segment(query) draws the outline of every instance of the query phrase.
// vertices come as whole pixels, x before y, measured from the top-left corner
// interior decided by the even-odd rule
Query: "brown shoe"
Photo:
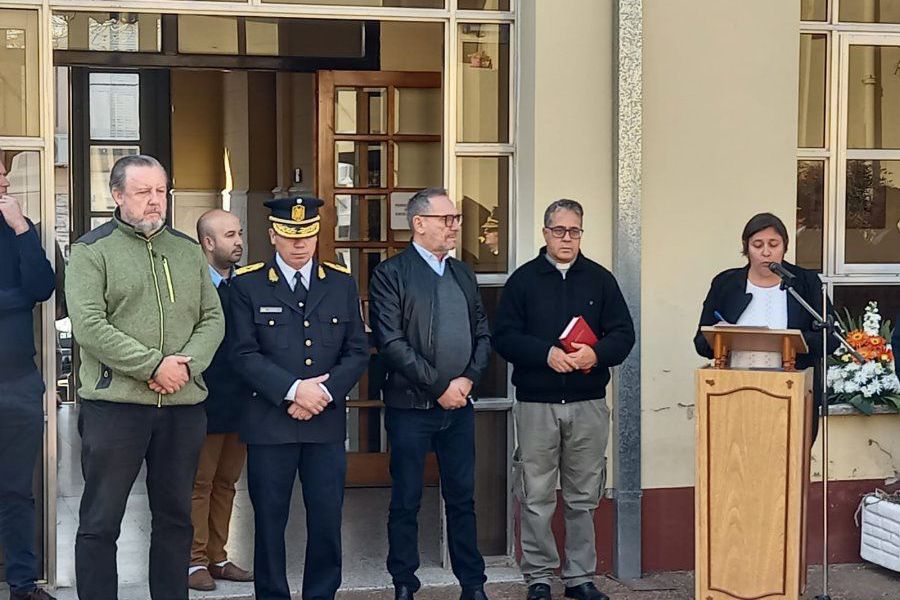
[[[208,568],[211,576],[215,579],[243,582],[252,582],[254,578],[253,572],[242,569],[233,563],[229,561],[223,566],[219,566],[211,563]]]
[[[216,585],[210,573],[210,571],[205,568],[201,568],[188,575],[188,585],[190,589],[201,591],[211,591],[215,589]]]

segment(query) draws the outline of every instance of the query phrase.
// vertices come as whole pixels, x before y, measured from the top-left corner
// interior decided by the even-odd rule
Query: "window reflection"
[[[818,271],[822,270],[824,206],[825,198],[825,161],[819,160],[800,160],[798,164],[797,184],[796,249],[796,261],[799,266]]]
[[[387,159],[386,144],[377,142],[365,142],[339,141],[335,143],[336,187],[357,188],[376,188],[385,187],[385,168]]]
[[[459,44],[458,53],[461,63],[459,67],[460,104],[458,108],[460,113],[458,137],[461,142],[507,142],[509,138],[509,89],[510,63],[509,44],[510,30],[509,25],[479,24],[460,24],[459,29]]]
[[[41,106],[40,87],[39,41],[37,11],[24,10],[0,9],[0,135],[11,136],[40,136],[40,110]]]
[[[798,146],[820,148],[825,147],[825,116],[827,36],[822,34],[801,34],[800,43],[800,70],[798,132]]]
[[[849,50],[847,118],[848,149],[900,149],[900,78],[897,74],[897,66],[900,62],[900,46],[864,46],[852,45]]]
[[[900,23],[900,0],[840,0],[839,19],[842,21],[868,23]]]
[[[96,51],[107,52],[144,52],[155,53],[160,51],[161,39],[161,15],[156,13],[102,12],[94,13],[78,12],[55,12],[52,17],[52,41],[54,50]]]
[[[462,212],[464,216],[462,227],[462,259],[480,273],[505,273],[508,267],[509,199],[509,157],[466,157],[458,159],[458,170]]]
[[[845,260],[849,263],[900,263],[900,166],[900,161],[860,160],[848,160],[846,174],[845,215],[845,240],[846,247]]]

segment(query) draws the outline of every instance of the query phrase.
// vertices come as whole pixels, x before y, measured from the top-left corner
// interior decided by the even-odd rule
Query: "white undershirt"
[[[746,286],[746,292],[752,295],[752,300],[737,321],[736,325],[763,327],[767,327],[771,329],[787,329],[787,292],[777,285],[770,287],[764,287],[756,286],[748,279]],[[781,366],[781,352],[772,352],[734,351],[731,355],[731,367],[744,369],[759,368],[777,368]]]

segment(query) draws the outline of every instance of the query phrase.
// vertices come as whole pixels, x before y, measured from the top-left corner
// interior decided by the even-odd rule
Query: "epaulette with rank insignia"
[[[235,275],[241,275],[253,272],[259,270],[265,266],[265,262],[258,262],[240,268],[235,270]]]
[[[323,265],[337,271],[347,274],[351,274],[351,269],[348,267],[334,263],[326,261],[322,261]]]

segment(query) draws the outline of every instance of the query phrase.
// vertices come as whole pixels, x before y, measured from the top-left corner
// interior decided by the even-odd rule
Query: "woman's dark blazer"
[[[709,291],[704,301],[699,324],[694,340],[696,351],[702,356],[713,359],[713,350],[700,331],[700,327],[714,325],[721,320],[713,313],[718,312],[728,323],[736,323],[752,300],[752,294],[746,292],[749,266],[731,269],[719,273],[713,280]],[[787,299],[787,328],[801,330],[809,349],[809,353],[797,355],[797,369],[815,368],[814,395],[814,417],[818,416],[822,393],[820,362],[822,354],[822,332],[813,328],[813,319],[789,293]],[[822,304],[821,281],[817,273],[783,261],[782,266],[794,276],[794,288],[805,301],[820,313]],[[838,344],[832,335],[828,341],[827,353],[833,353]],[[817,431],[817,419],[813,420],[813,440]],[[833,308],[829,301],[828,311],[833,315]]]

